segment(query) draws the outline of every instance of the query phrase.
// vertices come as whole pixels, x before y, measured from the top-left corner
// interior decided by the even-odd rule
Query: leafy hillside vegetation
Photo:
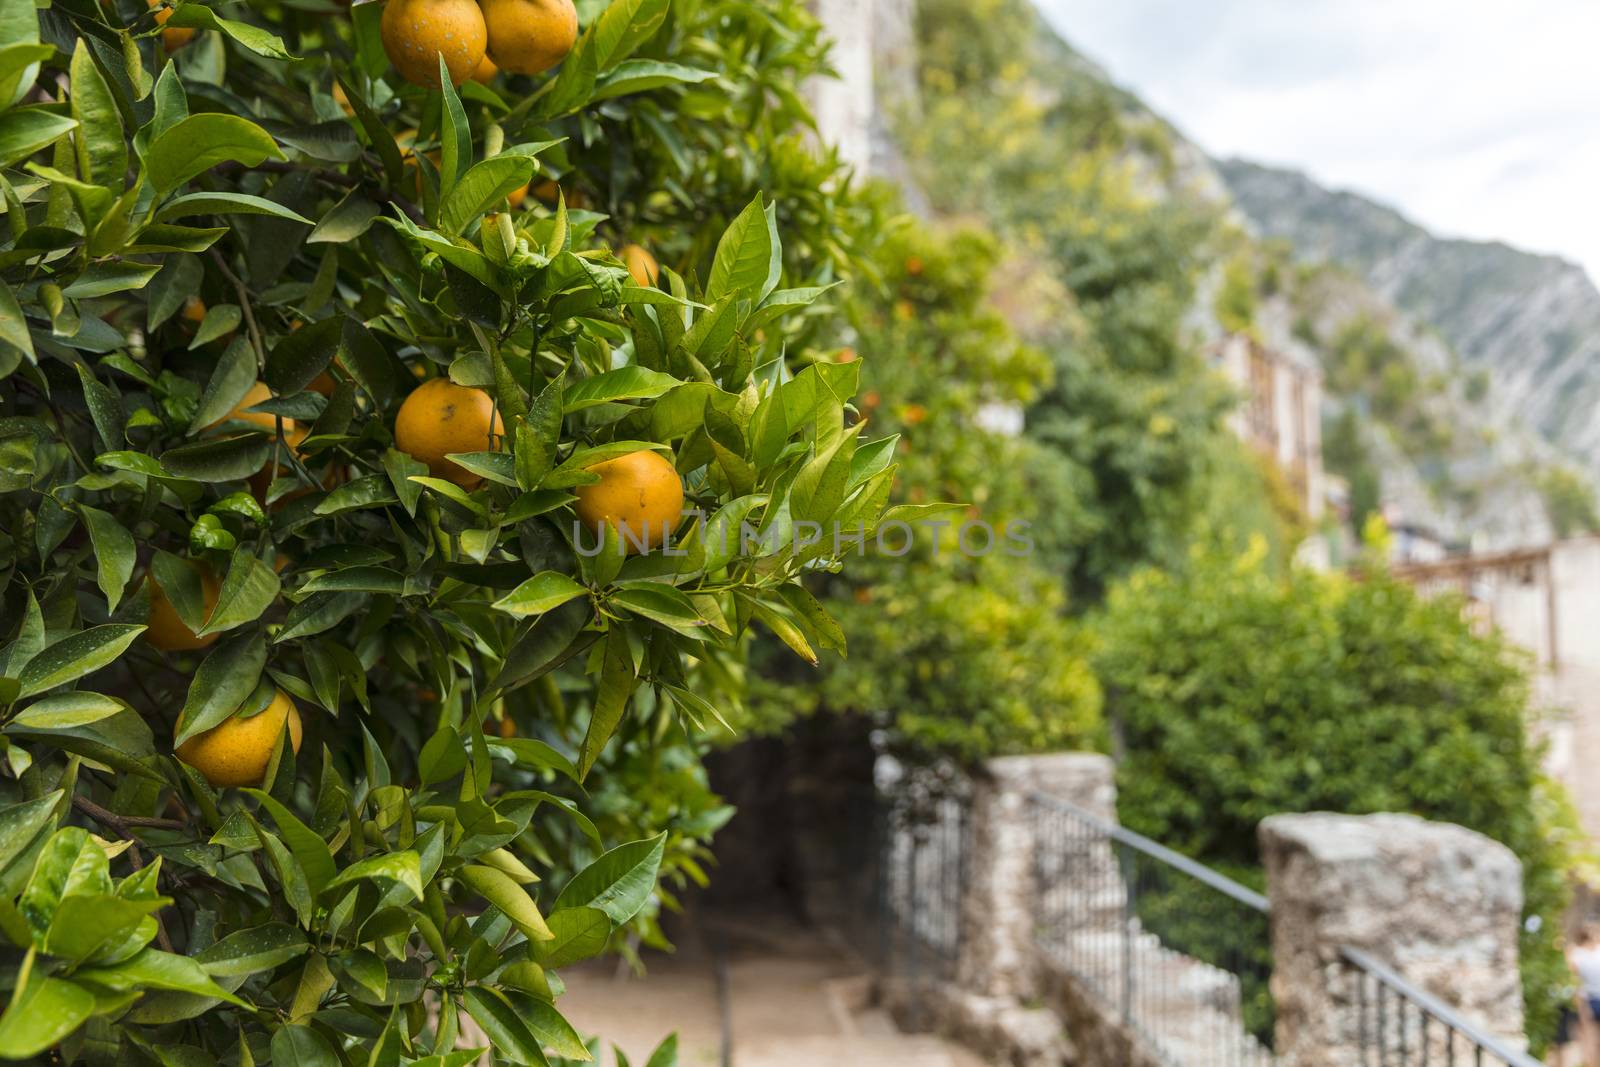
[[[1527,253],[1502,244],[1438,238],[1392,210],[1351,193],[1331,191],[1296,173],[1231,159],[1217,165],[1239,207],[1264,236],[1281,240],[1298,261],[1315,267],[1348,270],[1380,299],[1437,337],[1448,354],[1447,364],[1437,368],[1470,404],[1459,412],[1468,428],[1490,430],[1489,439],[1472,442],[1480,478],[1492,469],[1545,500],[1551,527],[1570,533],[1575,529],[1572,511],[1549,493],[1553,469],[1593,470],[1600,459],[1600,424],[1592,417],[1600,396],[1600,292],[1581,267],[1554,257]],[[1465,503],[1464,527],[1471,529],[1475,500]]]

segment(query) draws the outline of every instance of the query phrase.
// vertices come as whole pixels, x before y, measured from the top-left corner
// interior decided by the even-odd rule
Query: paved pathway
[[[560,1006],[581,1032],[601,1032],[624,1051],[633,1067],[642,1067],[651,1051],[668,1033],[678,1032],[680,1067],[720,1067],[723,1021],[713,945],[720,943],[726,961],[727,1025],[732,1036],[731,1067],[982,1067],[983,1061],[963,1049],[928,1035],[901,1034],[884,1014],[865,1004],[867,984],[862,968],[823,935],[777,918],[721,922],[716,927],[682,937],[675,955],[649,954],[645,978],[618,971],[615,963],[576,968],[564,974],[569,989]],[[615,1064],[608,1046],[601,1067]]]

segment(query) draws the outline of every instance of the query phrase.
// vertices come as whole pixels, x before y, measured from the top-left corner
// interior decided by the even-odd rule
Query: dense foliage
[[[856,285],[846,306],[848,325],[836,358],[853,360],[856,351],[872,354],[864,366],[860,404],[876,432],[895,436],[901,461],[895,497],[914,503],[947,498],[968,506],[873,545],[865,557],[816,588],[852,638],[850,657],[825,663],[820,676],[766,658],[761,711],[770,723],[815,710],[875,716],[895,728],[896,741],[922,753],[976,759],[993,754],[1095,746],[1098,742],[1098,688],[1088,668],[1081,627],[1067,620],[1060,571],[1082,522],[1081,486],[1068,463],[1007,427],[1048,380],[1049,366],[1041,351],[1023,343],[995,305],[1008,278],[992,238],[976,230],[946,230],[902,221],[889,229],[872,259],[881,286]]]
[[[892,439],[866,440],[847,408],[861,364],[810,364],[802,339],[838,266],[835,164],[800,150],[798,80],[819,62],[815,23],[798,4],[630,0],[580,5],[581,38],[555,74],[431,88],[406,85],[387,67],[376,4],[263,3],[222,16],[192,1],[155,18],[143,2],[33,4],[0,3],[0,184],[8,227],[0,264],[0,917],[11,1005],[0,1018],[0,1055],[104,1062],[469,1063],[486,1043],[499,1063],[590,1055],[556,1007],[564,965],[660,935],[657,918],[678,885],[703,878],[704,841],[729,812],[707,790],[698,762],[700,725],[739,701],[743,634],[757,621],[807,660],[844,638],[798,578],[831,552],[790,536],[801,521],[873,528],[894,478]],[[607,461],[644,455],[659,499],[691,505],[669,550],[628,547],[619,516],[591,517]],[[666,267],[630,272],[613,253],[629,241],[655,245]],[[769,536],[741,538],[741,518]]]
[[[1208,460],[1231,399],[1203,363],[1183,321],[1195,300],[1195,277],[1211,252],[1215,210],[1181,193],[1184,177],[1174,168],[1168,131],[1153,120],[1133,113],[1122,96],[1096,76],[1051,33],[1031,6],[1013,0],[925,0],[919,7],[921,113],[903,127],[914,172],[940,211],[982,217],[1064,295],[1058,307],[1021,311],[1025,337],[1048,352],[1055,373],[1028,412],[1027,433],[1069,462],[1082,489],[1081,518],[1067,569],[1071,594],[1081,605],[1099,598],[1107,583],[1133,566],[1179,552],[1207,495]]]
[[[1548,1034],[1564,972],[1556,940],[1566,896],[1561,834],[1550,818],[1560,792],[1542,777],[1539,747],[1530,738],[1526,666],[1498,636],[1475,633],[1456,598],[1425,599],[1378,569],[1360,581],[1295,568],[1283,577],[1264,567],[1260,550],[1239,555],[1199,548],[1178,572],[1141,571],[1112,593],[1105,611],[1097,666],[1108,689],[1108,716],[1127,754],[1119,770],[1120,814],[1128,826],[1247,879],[1258,864],[1255,826],[1268,815],[1285,811],[1408,812],[1473,828],[1508,845],[1524,862],[1527,917],[1523,957],[1530,1034]]]

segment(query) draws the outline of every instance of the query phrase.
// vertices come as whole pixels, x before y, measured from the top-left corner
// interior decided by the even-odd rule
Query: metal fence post
[[[1123,1025],[1131,1027],[1133,1020],[1133,1010],[1135,985],[1133,931],[1136,914],[1137,894],[1135,875],[1135,862],[1130,849],[1120,841],[1117,846],[1123,885],[1122,952],[1122,1007]]]

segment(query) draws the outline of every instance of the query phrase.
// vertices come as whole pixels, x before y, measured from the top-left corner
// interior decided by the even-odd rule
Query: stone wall
[[[1522,908],[1521,865],[1511,850],[1472,830],[1401,814],[1358,816],[1317,813],[1271,816],[1260,825],[1260,843],[1268,877],[1273,936],[1273,992],[1278,1011],[1277,1052],[1287,1067],[1360,1067],[1363,1038],[1375,1041],[1372,1011],[1363,1024],[1360,974],[1341,958],[1340,948],[1347,945],[1370,955],[1486,1031],[1521,1050],[1523,1022],[1517,941]],[[1404,1040],[1416,1051],[1421,1034],[1392,1031],[1387,1038],[1392,1047]],[[1446,1059],[1441,1034],[1433,1051],[1440,1063]],[[1376,990],[1368,982],[1367,1003]]]

